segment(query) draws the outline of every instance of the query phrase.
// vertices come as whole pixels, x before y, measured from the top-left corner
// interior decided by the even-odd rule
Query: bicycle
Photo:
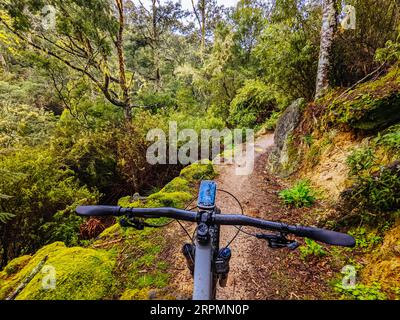
[[[197,227],[195,231],[196,236],[193,244],[185,244],[182,249],[189,269],[194,279],[193,300],[211,300],[216,299],[216,290],[218,282],[221,287],[226,287],[229,270],[229,264],[231,257],[230,241],[228,245],[222,248],[219,247],[220,237],[220,225],[227,225],[235,226],[241,232],[243,225],[276,232],[271,234],[255,234],[245,233],[267,241],[270,248],[275,249],[288,248],[294,251],[299,245],[298,241],[286,238],[288,234],[311,239],[335,246],[355,247],[355,240],[350,235],[333,231],[318,228],[290,225],[284,223],[265,220],[238,214],[222,214],[220,209],[215,205],[217,189],[215,181],[202,181],[200,185],[196,211],[183,210],[174,208],[125,208],[118,206],[79,206],[76,210],[77,214],[81,216],[125,216],[120,222],[122,226],[133,227],[140,230],[146,227],[160,227],[160,225],[153,225],[143,220],[149,218],[166,218],[197,223]]]

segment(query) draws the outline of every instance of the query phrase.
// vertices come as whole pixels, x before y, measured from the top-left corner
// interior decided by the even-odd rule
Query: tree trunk
[[[206,29],[206,10],[207,0],[199,0],[197,7],[196,5],[194,1],[195,0],[191,0],[193,9],[195,15],[199,25],[200,35],[200,51],[201,57],[203,60],[205,47]]]
[[[202,57],[204,57],[205,46],[206,28],[206,0],[201,0],[201,49]]]
[[[124,11],[124,5],[122,0],[116,0],[119,16],[119,28],[116,41],[115,40],[115,44],[117,51],[118,55],[119,75],[119,82],[120,86],[123,96],[123,101],[124,115],[126,120],[129,121],[132,119],[131,104],[131,99],[129,93],[129,89],[126,78],[125,65],[125,57],[123,45],[123,35],[125,26]]]
[[[153,56],[154,70],[155,88],[157,93],[161,88],[161,78],[160,67],[159,46],[159,36],[158,25],[157,20],[158,22],[157,11],[157,4],[156,0],[153,0],[152,7],[152,13],[153,45]]]
[[[321,97],[329,86],[329,73],[331,65],[331,51],[335,33],[337,25],[337,13],[335,5],[335,0],[324,0],[321,35],[320,50],[316,83],[316,91],[315,100]]]

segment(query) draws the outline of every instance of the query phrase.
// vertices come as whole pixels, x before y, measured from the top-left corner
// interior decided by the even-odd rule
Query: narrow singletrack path
[[[225,288],[218,287],[217,299],[234,299],[238,300],[257,299],[280,299],[321,298],[325,290],[329,290],[322,278],[324,268],[311,268],[300,259],[297,252],[292,252],[286,249],[273,250],[268,247],[266,242],[240,232],[237,237],[230,246],[232,254],[228,284]],[[259,137],[255,142],[255,154],[254,171],[249,175],[239,176],[235,174],[236,164],[217,166],[218,176],[216,180],[219,189],[227,191],[235,195],[242,204],[246,215],[272,220],[292,222],[297,222],[301,216],[302,212],[298,210],[291,210],[283,206],[278,196],[278,192],[282,189],[280,182],[274,177],[267,173],[265,169],[269,150],[274,144],[273,134],[269,134]],[[240,208],[233,198],[222,192],[218,192],[217,204],[224,213],[240,213]],[[235,236],[237,228],[224,226],[221,230],[221,247],[225,245]],[[253,233],[261,231],[245,227],[245,230]]]
[[[332,290],[329,286],[327,280],[333,275],[332,266],[324,259],[305,261],[301,260],[298,250],[292,252],[287,249],[273,250],[268,247],[266,242],[240,232],[230,246],[232,253],[228,283],[225,288],[218,287],[217,299],[240,300],[291,299],[328,299],[332,297]],[[266,171],[266,165],[269,152],[274,143],[273,134],[267,134],[257,138],[255,142],[255,149],[254,171],[249,175],[236,175],[236,164],[223,164],[215,166],[218,173],[216,180],[218,185],[217,206],[225,213],[240,213],[240,208],[235,199],[221,190],[229,191],[242,203],[244,214],[270,220],[296,224],[304,224],[304,216],[310,213],[310,209],[290,209],[283,205],[278,195],[279,191],[283,189],[283,182]],[[174,224],[167,237],[172,240],[170,248],[165,254],[166,259],[172,262],[169,272],[173,275],[172,287],[175,295],[178,299],[189,299],[191,295],[193,282],[180,250],[183,242],[187,240],[187,236],[178,225]],[[221,247],[225,246],[236,234],[237,228],[224,225],[221,229]],[[255,234],[263,231],[246,227],[242,230]],[[194,228],[193,224],[184,224],[192,232]]]

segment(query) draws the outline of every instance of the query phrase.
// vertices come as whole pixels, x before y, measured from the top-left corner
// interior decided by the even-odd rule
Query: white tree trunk
[[[335,0],[324,0],[323,9],[321,36],[320,50],[318,67],[316,85],[316,94],[315,98],[317,99],[321,97],[329,86],[329,74],[331,63],[331,50],[334,38],[334,36],[337,24],[337,14],[335,4]]]

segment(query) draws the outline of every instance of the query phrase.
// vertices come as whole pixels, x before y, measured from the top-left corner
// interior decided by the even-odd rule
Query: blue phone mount
[[[215,182],[213,181],[203,180],[200,185],[197,205],[199,209],[210,210],[214,209],[215,207],[216,192],[217,186]]]

